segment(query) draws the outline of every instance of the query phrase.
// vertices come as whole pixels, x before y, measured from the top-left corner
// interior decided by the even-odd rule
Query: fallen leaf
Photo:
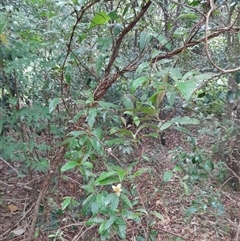
[[[8,208],[10,211],[12,213],[19,210],[19,208],[15,205],[12,204],[8,205]]]

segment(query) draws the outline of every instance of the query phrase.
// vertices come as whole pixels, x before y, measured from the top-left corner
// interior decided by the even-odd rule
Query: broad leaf
[[[91,21],[90,28],[94,27],[98,25],[102,25],[106,23],[110,20],[110,18],[107,14],[106,12],[102,12],[95,14],[95,15]]]

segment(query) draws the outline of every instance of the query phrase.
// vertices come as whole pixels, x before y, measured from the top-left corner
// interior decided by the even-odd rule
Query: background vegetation
[[[0,3],[0,173],[0,187],[1,240],[176,240],[238,240],[240,231],[239,216],[239,150],[240,142],[239,125],[240,115],[239,86],[240,20],[239,1],[159,0],[129,0],[124,1],[98,0],[25,0],[21,1],[5,0]]]

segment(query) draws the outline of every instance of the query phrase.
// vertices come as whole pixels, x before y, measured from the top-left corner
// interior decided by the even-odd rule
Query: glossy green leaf
[[[113,20],[117,20],[119,18],[116,11],[112,11],[108,13],[108,16]]]
[[[140,87],[146,82],[147,78],[146,76],[142,76],[136,79],[132,82],[130,90],[132,94],[133,93],[134,93],[137,88]]]
[[[66,196],[68,197],[64,197],[64,200],[62,204],[61,203],[62,209],[63,210],[65,210],[70,204],[72,200],[72,197]]]
[[[110,20],[110,18],[107,14],[106,12],[102,12],[95,14],[95,15],[91,21],[90,28],[94,27],[98,25],[102,25],[106,23]]]
[[[62,166],[61,171],[62,172],[70,170],[76,167],[77,166],[79,166],[79,163],[75,161],[70,161],[66,163]]]
[[[111,200],[110,205],[110,210],[114,211],[115,212],[118,207],[119,203],[119,197],[116,195],[113,196],[115,197]]]
[[[91,205],[91,211],[93,216],[96,216],[98,214],[99,210],[99,206],[97,202],[92,202]]]
[[[130,200],[129,200],[127,196],[122,193],[121,192],[121,196],[120,196],[124,202],[128,205],[129,208],[132,208],[132,204]]]
[[[117,218],[117,216],[113,215],[111,215],[109,219],[107,221],[104,228],[105,230],[109,229]]]

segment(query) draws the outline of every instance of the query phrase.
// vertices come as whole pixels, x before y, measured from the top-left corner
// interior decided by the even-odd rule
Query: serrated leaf
[[[164,182],[167,182],[171,180],[173,176],[173,172],[169,170],[164,172],[164,177],[163,175]]]
[[[79,165],[79,163],[75,161],[70,161],[66,163],[62,166],[61,171],[62,172],[67,171],[74,168]]]

